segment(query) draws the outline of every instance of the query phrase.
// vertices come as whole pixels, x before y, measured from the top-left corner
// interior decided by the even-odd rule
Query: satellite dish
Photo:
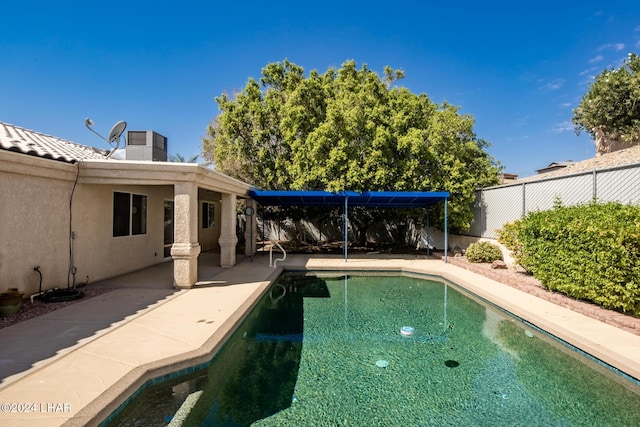
[[[120,138],[125,129],[127,125],[128,124],[124,121],[120,121],[115,124],[114,125],[111,130],[108,139],[109,143],[113,143],[115,142],[119,144]]]
[[[105,157],[110,158],[113,153],[119,148],[120,140],[121,136],[125,129],[128,124],[124,121],[120,121],[115,124],[111,129],[108,140],[94,130],[91,126],[95,123],[90,119],[86,118],[84,122],[86,127],[92,132],[111,145],[113,148],[109,154]]]

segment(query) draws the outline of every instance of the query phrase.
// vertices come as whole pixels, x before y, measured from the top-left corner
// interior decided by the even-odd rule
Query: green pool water
[[[124,407],[102,424],[112,426],[163,426],[168,424],[190,426],[509,426],[640,426],[640,388],[637,381],[623,376],[499,310],[468,297],[456,285],[412,276],[384,275],[286,273],[275,282],[211,363],[166,378],[151,381]],[[405,337],[400,330],[405,326],[413,328],[413,334]]]

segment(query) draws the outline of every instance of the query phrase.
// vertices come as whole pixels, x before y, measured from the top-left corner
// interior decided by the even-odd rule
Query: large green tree
[[[471,206],[476,188],[497,183],[498,165],[485,149],[490,145],[473,132],[474,119],[471,115],[459,113],[459,108],[445,102],[439,105],[433,102],[424,94],[415,94],[396,83],[405,76],[403,72],[386,66],[382,77],[363,64],[359,69],[354,61],[347,61],[339,69],[331,68],[322,74],[314,70],[306,76],[302,67],[286,61],[268,64],[263,70],[260,81],[250,78],[245,87],[233,97],[224,94],[216,98],[221,112],[211,124],[203,141],[203,152],[206,159],[216,164],[217,170],[246,181],[264,189],[295,189],[373,191],[450,191],[450,224],[455,231],[467,229],[473,216]],[[359,211],[355,213],[357,231],[361,237],[368,225],[386,213],[377,211]]]
[[[637,140],[640,133],[640,56],[631,53],[620,68],[607,69],[601,72],[590,85],[588,91],[583,97],[579,105],[574,109],[572,119],[577,135],[582,131],[586,131],[595,139],[598,129],[608,136],[615,138],[619,137],[626,141]]]

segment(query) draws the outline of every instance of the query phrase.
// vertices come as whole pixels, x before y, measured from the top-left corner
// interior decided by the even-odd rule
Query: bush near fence
[[[626,205],[616,202],[600,203],[590,203],[567,207],[558,204],[551,210],[530,213],[521,219],[506,224],[498,233],[498,240],[511,250],[516,261],[535,276],[547,289],[560,292],[579,299],[590,301],[605,308],[624,312],[640,317],[640,206]]]
[[[503,260],[503,256],[500,247],[489,242],[483,241],[471,243],[465,253],[467,260],[474,263],[489,263],[498,260]]]

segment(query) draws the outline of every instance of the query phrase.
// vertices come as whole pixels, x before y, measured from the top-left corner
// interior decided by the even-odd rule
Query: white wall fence
[[[326,221],[321,224],[317,222],[304,220],[296,223],[290,220],[281,221],[271,220],[263,221],[258,217],[258,239],[287,241],[285,240],[297,240],[302,243],[335,242],[342,242],[343,239],[341,217],[337,216],[330,221]],[[427,245],[432,249],[443,249],[445,240],[443,231],[430,226],[428,231],[423,228],[418,228],[410,221],[405,224],[389,223],[385,222],[374,224],[370,227],[367,234],[368,240],[379,243],[401,244],[401,243],[421,249],[426,249]],[[449,248],[465,248],[472,242],[478,239],[474,237],[454,235],[449,234],[448,238]],[[352,227],[348,226],[349,241],[354,242],[355,236]],[[239,238],[243,238],[244,225],[241,220]]]
[[[640,163],[547,178],[543,178],[532,181],[502,185],[476,191],[476,201],[474,205],[474,219],[467,235],[488,238],[497,238],[496,230],[501,229],[505,223],[522,218],[529,212],[552,209],[557,199],[567,206],[588,202],[594,199],[600,202],[617,201],[627,204],[640,204]]]

